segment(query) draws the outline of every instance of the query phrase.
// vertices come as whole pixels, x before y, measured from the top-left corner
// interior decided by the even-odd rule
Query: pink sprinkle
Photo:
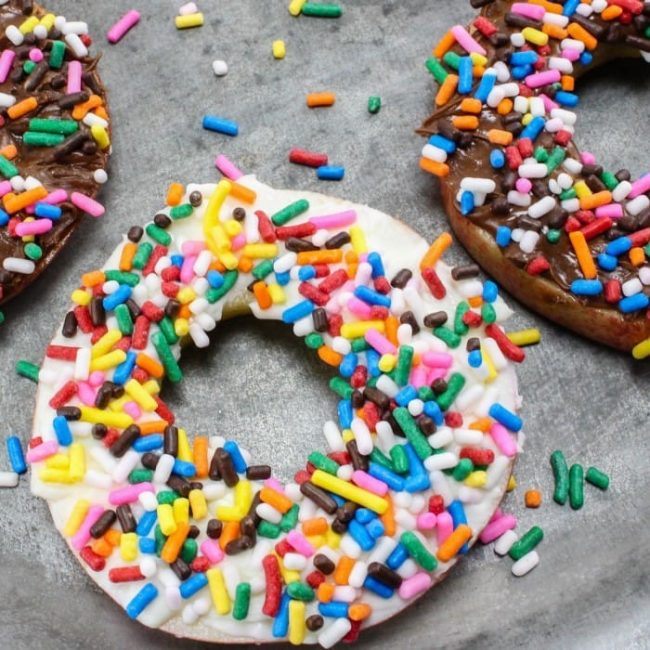
[[[43,60],[43,51],[38,48],[32,48],[29,52],[29,59],[34,62],[37,63]]]
[[[559,70],[547,70],[542,72],[530,75],[525,78],[526,85],[530,88],[537,88],[554,83],[559,82],[561,78],[561,74]]]
[[[15,233],[21,237],[25,236],[43,234],[52,229],[53,225],[52,221],[49,219],[38,219],[40,220],[22,222],[15,226]]]
[[[485,56],[488,52],[476,41],[462,25],[457,25],[451,28],[451,32],[459,44],[470,54],[475,52]]]
[[[0,56],[0,83],[4,83],[7,79],[13,63],[15,56],[15,51],[11,49],[4,50]]]
[[[384,496],[388,491],[388,485],[376,478],[361,470],[355,470],[352,475],[352,482],[353,482],[360,487],[380,496]]]
[[[648,173],[638,179],[632,184],[632,188],[628,196],[629,199],[633,199],[640,195],[645,193],[650,190],[650,173]]]
[[[366,303],[362,301],[354,296],[352,296],[348,301],[346,305],[349,311],[358,316],[364,320],[369,320],[371,317],[371,307]]]
[[[181,269],[180,276],[181,281],[185,284],[189,284],[194,277],[194,272],[193,268],[196,261],[196,256],[185,256]]]
[[[197,240],[190,240],[184,242],[181,246],[182,253],[186,256],[191,255],[196,256],[206,248],[205,242]]]
[[[92,386],[86,382],[82,381],[78,381],[78,395],[81,401],[86,405],[91,406],[95,405],[96,396],[96,392]]]
[[[432,368],[450,368],[453,362],[453,357],[447,353],[428,351],[422,355],[422,362],[426,365]]]
[[[281,482],[275,478],[271,477],[265,480],[264,485],[280,493],[284,494],[284,487]]]
[[[515,528],[517,524],[517,519],[511,515],[504,515],[499,518],[489,523],[482,532],[479,537],[480,541],[484,544],[487,544],[495,540],[508,530]]]
[[[29,464],[41,461],[57,453],[58,449],[58,442],[55,440],[48,440],[35,447],[28,449],[26,453],[26,459]]]
[[[430,512],[420,514],[417,518],[417,528],[422,531],[428,531],[433,529],[436,525],[437,518],[435,514]]]
[[[421,365],[413,368],[411,373],[409,379],[408,383],[412,385],[417,389],[427,384],[427,378],[428,370]]]
[[[582,163],[587,165],[591,165],[596,163],[596,159],[595,155],[589,152],[585,151],[581,153],[581,159]]]
[[[246,241],[246,235],[242,232],[231,239],[231,247],[233,251],[239,250],[245,246],[247,242]]]
[[[490,430],[490,435],[497,446],[503,454],[509,457],[514,457],[517,452],[517,447],[513,438],[506,428],[495,421]]]
[[[559,105],[546,95],[542,93],[539,96],[543,101],[546,113],[550,113],[554,109],[559,107]]]
[[[572,62],[577,61],[581,55],[580,51],[574,48],[567,48],[561,51],[561,56],[567,59]]]
[[[525,194],[530,192],[532,188],[532,184],[530,180],[526,178],[519,178],[516,182],[516,187],[517,191]]]
[[[95,505],[90,507],[84,520],[78,530],[70,540],[71,545],[78,551],[81,550],[90,539],[90,529],[102,515],[104,511],[103,506]]]
[[[223,559],[224,553],[220,547],[212,539],[207,539],[203,541],[200,547],[202,554],[207,558],[211,565],[217,564]]]
[[[87,195],[77,192],[73,192],[70,196],[71,202],[77,207],[88,214],[94,217],[99,217],[103,215],[105,211],[104,206]]]
[[[105,380],[105,373],[102,371],[95,371],[90,374],[88,382],[91,386],[96,387],[100,386]]]
[[[620,218],[624,216],[622,204],[612,203],[604,206],[597,207],[595,213],[598,218],[604,217],[608,217],[612,219],[616,219]]]
[[[215,160],[215,167],[228,179],[236,181],[244,175],[242,171],[237,168],[224,154],[219,154]]]
[[[69,94],[76,93],[81,91],[82,71],[82,66],[80,61],[76,60],[73,60],[68,63],[68,69],[67,92]]]
[[[142,414],[141,409],[137,403],[130,401],[123,404],[123,410],[128,414],[135,420],[139,419]]]
[[[300,533],[294,529],[287,534],[287,541],[297,552],[306,557],[311,557],[315,553],[315,549],[309,541]]]
[[[445,378],[448,372],[448,368],[432,368],[429,373],[427,379],[427,383],[431,383],[437,379],[441,379]]]
[[[116,489],[109,493],[109,503],[113,505],[121,505],[137,501],[140,494],[146,492],[155,492],[152,484],[148,482],[143,482]]]
[[[426,591],[432,585],[432,578],[426,572],[419,572],[414,575],[402,581],[398,591],[399,596],[406,601]]]
[[[376,351],[382,355],[387,354],[397,354],[397,347],[376,329],[369,329],[365,334],[365,339],[367,343],[373,347]]]
[[[355,210],[347,210],[342,212],[326,215],[312,217],[308,220],[319,229],[334,229],[347,226],[356,222],[357,215]]]
[[[439,547],[446,540],[453,531],[453,521],[449,512],[443,511],[437,515],[436,529],[437,531],[437,539]]]
[[[179,7],[179,15],[189,15],[198,12],[198,6],[193,2],[189,2]]]
[[[488,523],[491,523],[499,519],[504,516],[504,515],[503,511],[499,508],[497,508],[494,513],[490,519]]]
[[[1,182],[0,183],[0,198],[13,190],[10,181],[3,181]]]
[[[107,38],[110,43],[114,44],[121,40],[127,32],[135,26],[140,21],[140,13],[135,10],[130,10],[110,28],[107,34]]]
[[[532,5],[521,2],[515,2],[510,9],[511,12],[536,20],[542,20],[545,14],[545,10],[543,6]]]

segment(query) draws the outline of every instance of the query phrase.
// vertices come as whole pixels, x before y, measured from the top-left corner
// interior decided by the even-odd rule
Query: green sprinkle
[[[195,558],[198,552],[198,545],[196,540],[191,538],[187,538],[184,543],[181,549],[180,554],[181,559],[188,564],[192,562]]]
[[[305,3],[302,8],[302,14],[306,16],[328,18],[339,18],[342,14],[342,9],[339,5],[331,4],[321,4],[311,3]]]
[[[417,564],[427,571],[432,571],[436,569],[438,563],[436,559],[426,548],[415,534],[411,531],[407,531],[401,534],[400,541]]]
[[[342,398],[344,399],[348,399],[353,395],[354,390],[349,383],[339,376],[335,376],[330,380],[329,385],[330,389]]]
[[[376,114],[380,111],[381,107],[381,98],[378,96],[370,96],[368,100],[368,111],[372,114]]]
[[[171,244],[172,238],[170,234],[160,227],[153,223],[147,225],[145,230],[147,235],[157,243],[163,246],[168,246]]]
[[[610,480],[607,474],[606,474],[594,466],[590,466],[587,471],[585,479],[589,483],[602,490],[607,490],[609,486],[609,482]]]
[[[36,383],[38,383],[39,367],[35,364],[32,363],[25,360],[20,360],[16,362],[15,368],[16,372],[19,376],[21,376],[31,380]]]
[[[26,75],[28,75],[32,73],[36,67],[36,63],[34,61],[28,60],[23,65],[23,70]]]
[[[252,274],[256,279],[260,280],[264,280],[267,276],[273,272],[273,260],[268,259],[264,260],[255,266],[252,270]]]
[[[458,71],[460,65],[460,61],[461,57],[456,53],[452,51],[448,51],[443,57],[443,62],[454,70]]]
[[[534,549],[542,540],[544,535],[542,529],[538,526],[534,526],[528,531],[517,541],[513,544],[509,551],[509,555],[515,562]]]
[[[257,528],[257,532],[258,536],[267,538],[271,539],[275,539],[280,536],[281,531],[279,526],[265,520],[261,520]]]
[[[133,470],[129,475],[127,479],[130,484],[135,484],[152,481],[153,477],[153,471],[149,469],[143,468]]]
[[[132,334],[133,330],[133,323],[130,311],[126,304],[120,304],[115,308],[114,312],[117,322],[118,328],[123,335],[127,336]]]
[[[425,402],[430,401],[435,399],[435,394],[431,387],[426,385],[419,388],[417,392],[419,399]]]
[[[148,242],[141,242],[138,247],[132,261],[132,267],[136,269],[141,270],[145,267],[153,251],[153,246]]]
[[[370,460],[392,471],[396,471],[390,459],[380,450],[375,446],[372,451],[370,455]]]
[[[539,145],[536,149],[533,155],[536,160],[541,163],[545,162],[549,159],[549,155],[545,148]]]
[[[618,185],[619,181],[613,173],[608,171],[604,171],[601,175],[601,179],[605,185],[608,190],[611,191],[615,189]]]
[[[367,342],[362,336],[351,341],[351,351],[355,353],[359,353],[370,349],[370,345]]]
[[[271,220],[275,226],[282,226],[284,225],[294,218],[308,210],[310,205],[306,199],[299,199],[299,200],[287,206],[273,215],[272,215]],[[303,12],[304,14],[304,7]]]
[[[28,145],[33,146],[51,147],[60,145],[64,140],[66,136],[55,134],[42,132],[26,131],[23,135],[23,142]]]
[[[166,316],[158,323],[158,325],[166,341],[170,346],[178,342],[179,338],[176,334],[172,320]]]
[[[121,284],[125,284],[131,287],[135,287],[139,284],[140,278],[137,274],[124,271],[114,270],[109,270],[105,272],[105,277],[107,281],[115,281]]]
[[[296,504],[294,504],[289,511],[284,514],[280,522],[279,526],[280,530],[286,533],[294,529],[298,522],[299,506]]]
[[[206,291],[205,296],[209,303],[214,304],[228,293],[236,283],[238,276],[238,272],[235,270],[229,270],[224,275],[224,284],[219,288],[212,287]]]
[[[495,309],[491,303],[484,302],[481,307],[481,315],[482,319],[485,324],[491,324],[495,322],[497,317]]]
[[[575,198],[577,197],[577,193],[575,189],[571,188],[570,189],[563,191],[560,195],[560,200],[563,201]]]
[[[50,68],[56,69],[60,69],[63,63],[65,55],[66,47],[65,42],[58,40],[52,42],[50,55],[49,60],[49,64]]]
[[[427,69],[433,76],[435,80],[438,84],[442,84],[445,80],[449,74],[439,60],[433,57],[431,57],[425,61],[425,65]]]
[[[576,463],[572,465],[569,471],[569,500],[572,509],[577,510],[583,507],[584,501],[584,470],[582,465]]]
[[[307,602],[314,600],[315,594],[313,589],[308,585],[299,581],[295,581],[287,585],[287,593],[292,599]]]
[[[469,330],[469,326],[464,323],[463,320],[464,315],[471,309],[468,303],[464,301],[461,302],[459,302],[456,308],[454,318],[454,330],[455,334],[462,336],[466,334]]]
[[[29,121],[29,129],[32,131],[44,132],[57,134],[68,135],[76,132],[79,128],[79,124],[76,120],[54,119],[32,118]]]
[[[464,386],[466,381],[464,376],[461,374],[456,372],[451,375],[447,383],[447,389],[436,398],[436,400],[440,408],[444,411],[450,408],[452,404]]]
[[[395,373],[395,382],[400,386],[405,386],[408,382],[414,354],[414,349],[412,346],[402,345],[399,350]]]
[[[474,466],[472,461],[468,458],[462,458],[454,468],[451,475],[456,481],[461,482],[474,470]]]
[[[557,229],[549,229],[546,235],[547,241],[552,244],[554,244],[558,242],[561,236],[561,231]]]
[[[460,345],[461,341],[461,337],[457,335],[454,331],[443,325],[433,329],[433,335],[445,342],[449,348],[456,348]]]
[[[409,469],[408,458],[402,444],[395,444],[390,451],[390,456],[394,467],[394,471],[400,474],[406,473]]]
[[[154,537],[156,544],[156,556],[160,556],[163,547],[165,543],[167,538],[162,532],[159,525],[157,524],[154,529]]]
[[[569,472],[565,457],[562,451],[556,450],[550,455],[550,461],[554,477],[555,487],[553,497],[556,503],[563,505],[566,503],[569,491]]]
[[[5,178],[9,179],[19,174],[18,170],[5,156],[0,154],[0,172]]]
[[[317,451],[309,453],[308,462],[315,466],[316,468],[335,476],[336,476],[340,465],[335,461],[329,458],[322,453]]]
[[[0,309],[0,325],[4,323],[5,321],[5,314]]]
[[[549,174],[553,172],[564,160],[566,157],[566,150],[560,147],[556,147],[551,154],[548,159],[547,164]]]
[[[393,411],[393,416],[403,431],[407,439],[411,444],[418,457],[423,461],[433,454],[432,449],[413,417],[407,409],[403,407],[398,407]]]
[[[192,215],[194,209],[192,205],[188,203],[175,206],[170,210],[170,217],[176,220],[186,218]]]
[[[41,247],[37,243],[29,242],[24,247],[24,252],[27,258],[36,261],[42,258],[43,252]]]
[[[157,493],[156,497],[159,504],[161,505],[166,504],[171,505],[179,496],[175,491],[171,490],[164,490]]]
[[[182,372],[174,356],[164,335],[160,332],[155,332],[151,338],[153,344],[157,352],[161,362],[164,367],[167,378],[173,383],[179,383],[183,377]]]
[[[306,336],[304,340],[306,345],[311,349],[316,349],[320,348],[324,344],[324,340],[322,336],[316,332],[312,332]]]
[[[251,593],[251,587],[249,583],[242,582],[238,584],[236,588],[234,604],[233,605],[232,615],[235,620],[244,620],[248,615]]]

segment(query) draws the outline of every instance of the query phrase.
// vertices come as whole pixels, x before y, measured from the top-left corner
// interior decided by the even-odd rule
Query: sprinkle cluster
[[[107,575],[113,595],[132,618],[157,626],[178,614],[187,625],[203,620],[229,635],[267,640],[288,638],[294,644],[317,641],[325,647],[356,638],[363,623],[380,621],[425,591],[473,543],[494,512],[507,483],[523,422],[516,413],[516,388],[511,362],[521,362],[525,354],[496,323],[503,308],[495,283],[479,280],[476,266],[448,268],[438,260],[452,240],[445,233],[410,267],[397,268],[389,253],[370,250],[356,209],[317,215],[305,197],[267,215],[257,190],[230,161],[220,156],[221,168],[230,177],[214,186],[169,186],[166,209],[144,228],[134,227],[104,269],[86,273],[39,373],[41,397],[35,433],[25,457],[33,466],[34,491],[55,503],[63,497],[67,513],[63,533],[89,570]],[[162,381],[181,381],[180,340],[188,337],[199,347],[206,346],[226,301],[246,294],[256,316],[278,318],[292,326],[297,336],[336,372],[329,386],[339,397],[338,420],[323,425],[329,453],[314,451],[289,483],[279,482],[268,465],[255,465],[237,442],[216,436],[188,436],[160,396]]]
[[[448,177],[460,150],[476,161],[484,161],[488,177],[460,176],[455,199],[462,214],[473,218],[492,232],[503,253],[532,275],[542,275],[583,300],[644,318],[649,306],[650,267],[645,259],[650,251],[650,172],[635,180],[625,168],[614,173],[604,169],[589,152],[579,153],[573,143],[579,100],[574,88],[576,75],[593,62],[600,45],[622,44],[636,49],[650,61],[650,4],[635,0],[608,0],[549,2],[542,0],[520,2],[480,0],[471,4],[484,9],[468,30],[456,24],[437,45],[425,65],[440,85],[435,104],[441,109],[425,124],[424,131],[433,132],[422,153],[421,168],[438,176]],[[650,344],[646,342],[643,353],[650,354]]]

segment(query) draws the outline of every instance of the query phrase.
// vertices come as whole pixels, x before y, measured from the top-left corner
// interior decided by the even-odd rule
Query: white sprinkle
[[[65,23],[62,29],[62,34],[66,35],[71,34],[83,35],[88,33],[88,23],[81,21],[69,21]]]
[[[32,30],[34,35],[38,40],[42,40],[46,38],[47,36],[47,28],[43,25],[38,25]]]
[[[196,614],[200,616],[207,614],[210,609],[212,604],[210,599],[206,597],[197,598],[193,603],[192,606]]]
[[[531,218],[538,219],[552,211],[555,208],[556,204],[554,197],[550,196],[546,196],[530,206],[528,209],[528,214]]]
[[[532,550],[513,564],[511,569],[513,574],[518,577],[524,576],[538,565],[540,559],[538,553],[534,550]]]
[[[16,98],[12,95],[5,93],[0,93],[0,108],[7,108],[12,106],[16,102]]]
[[[648,207],[650,206],[650,200],[647,195],[643,194],[626,203],[625,207],[628,213],[633,216],[637,216],[639,214]]]
[[[423,411],[424,405],[423,401],[419,399],[412,399],[408,404],[408,410],[411,415],[415,417],[421,415]]]
[[[101,169],[96,169],[93,174],[93,177],[95,181],[99,184],[103,184],[107,182],[108,178],[107,172],[103,169],[99,168]]]
[[[540,233],[534,231],[530,230],[526,231],[519,245],[521,250],[526,253],[532,253],[535,249],[536,246],[540,238]]]
[[[621,287],[622,291],[625,296],[631,296],[636,294],[642,291],[642,286],[641,281],[637,278],[633,278],[623,283]]]
[[[16,472],[6,471],[0,471],[0,487],[16,487],[18,484],[19,477]]]
[[[192,2],[188,2],[179,8],[179,15],[189,15],[195,13],[199,11],[196,3]]]
[[[35,263],[31,260],[9,257],[3,261],[3,268],[7,271],[28,275],[34,272],[35,268]]]
[[[498,538],[494,546],[494,550],[498,555],[503,556],[507,554],[512,546],[518,539],[517,533],[513,530],[508,530],[502,535]]]
[[[454,454],[450,452],[445,452],[433,455],[428,457],[424,462],[425,467],[429,471],[448,469],[455,467],[458,463],[458,457]]]
[[[157,564],[155,558],[149,556],[145,556],[140,562],[139,567],[141,572],[145,578],[150,578],[157,573]]]
[[[82,58],[88,55],[88,50],[77,34],[73,33],[65,35],[64,39],[66,43],[78,58]]]
[[[444,150],[440,148],[430,144],[426,144],[422,150],[422,157],[441,163],[446,162],[447,158],[447,154]]]
[[[543,178],[548,175],[548,168],[546,164],[542,163],[529,163],[527,164],[523,164],[519,166],[518,171],[519,175],[524,178]]]
[[[24,191],[25,187],[25,179],[19,175],[14,175],[10,180],[11,186],[12,184],[12,189],[16,192],[20,192]]]
[[[215,75],[219,77],[222,77],[228,74],[228,67],[227,63],[223,60],[215,60],[212,64],[212,68]]]
[[[15,25],[11,25],[6,28],[5,35],[12,43],[13,45],[18,46],[22,44],[24,40],[24,36],[20,30]]]

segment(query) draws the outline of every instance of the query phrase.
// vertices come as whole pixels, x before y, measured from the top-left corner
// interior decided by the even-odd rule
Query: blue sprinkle
[[[445,151],[449,155],[453,154],[456,150],[456,145],[454,141],[447,138],[439,134],[435,134],[429,138],[428,143]]]
[[[506,161],[504,153],[499,149],[493,149],[490,154],[490,162],[491,166],[495,169],[500,169],[504,167]]]
[[[374,547],[375,541],[369,534],[364,526],[354,519],[352,519],[348,525],[348,533],[364,551],[369,551]]]
[[[626,297],[620,300],[618,304],[619,310],[624,313],[629,313],[644,309],[650,304],[650,299],[645,293],[638,293],[631,296]]]
[[[523,426],[523,422],[520,417],[497,402],[491,405],[488,413],[490,417],[494,419],[508,429],[514,432],[519,432]]]
[[[145,537],[141,537],[139,540],[139,549],[141,553],[148,554],[155,554],[156,550],[156,541],[152,538]]]
[[[9,220],[10,219],[8,214],[4,210],[0,209],[0,226],[5,226],[8,224]]]
[[[379,366],[380,355],[376,350],[370,349],[365,351],[367,367],[369,373],[371,377],[378,377],[381,373]]]
[[[345,499],[344,499],[338,495],[334,494],[330,494],[331,498],[336,502],[339,507],[342,507],[345,503]]]
[[[431,400],[425,402],[423,410],[424,414],[433,419],[437,426],[441,426],[444,422],[444,417],[440,408],[436,401]]]
[[[618,260],[615,256],[609,255],[606,253],[602,253],[597,256],[597,262],[599,267],[607,271],[612,271],[616,268],[618,264]]]
[[[122,385],[128,380],[135,366],[137,355],[134,351],[127,352],[127,357],[124,362],[123,362],[116,367],[112,380],[115,384]]]
[[[141,537],[145,537],[149,534],[157,520],[157,513],[154,509],[154,511],[145,511],[143,515],[140,518],[137,524],[136,531],[137,535]],[[153,540],[155,544],[155,540]]]
[[[213,131],[234,137],[238,135],[239,129],[238,125],[235,122],[212,115],[205,115],[202,121],[202,125],[204,129]]]
[[[174,254],[170,256],[170,260],[173,266],[182,267],[182,265],[184,261],[184,256],[179,254]]]
[[[282,595],[278,612],[273,622],[272,629],[272,633],[275,638],[282,638],[287,637],[289,621],[289,604],[291,600],[289,594],[285,591]]]
[[[576,107],[579,102],[579,97],[575,93],[571,93],[566,91],[557,91],[554,96],[554,100],[563,106],[572,107]]]
[[[56,416],[53,420],[53,426],[58,442],[61,446],[68,446],[72,444],[72,434],[68,422],[64,416]]]
[[[290,273],[288,272],[283,272],[281,273],[275,273],[275,276],[277,284],[281,286],[287,286],[290,281]]]
[[[346,378],[350,378],[354,372],[358,364],[358,358],[356,353],[350,352],[344,356],[339,366],[339,371],[341,375]]]
[[[385,584],[374,578],[370,576],[367,576],[363,584],[363,587],[374,593],[384,599],[389,599],[393,596],[394,590]]]
[[[608,243],[605,249],[605,251],[608,255],[619,256],[629,251],[632,247],[632,242],[630,238],[626,236],[622,236]]]
[[[222,287],[224,283],[224,278],[223,274],[216,270],[209,270],[206,275],[206,277],[210,286],[217,289]]]
[[[481,366],[482,362],[482,355],[480,349],[476,349],[471,351],[468,355],[468,361],[469,365],[473,368],[477,368]]]
[[[356,510],[355,515],[355,519],[360,523],[364,525],[375,519],[379,516],[374,512],[366,508],[361,507]]]
[[[447,509],[452,518],[453,526],[454,529],[463,524],[467,524],[467,519],[463,504],[458,500],[454,500],[449,505]],[[467,542],[461,548],[459,552],[461,554],[466,554],[470,548]]]
[[[410,476],[405,479],[404,488],[406,492],[412,493],[421,492],[430,488],[431,486],[431,482],[428,475],[423,473],[414,476]]]
[[[461,198],[460,204],[461,208],[461,213],[466,216],[472,213],[474,209],[475,205],[475,201],[474,196],[472,192],[467,190],[462,193]]]
[[[307,316],[313,312],[315,308],[315,306],[313,302],[309,300],[304,300],[285,310],[282,314],[282,321],[288,324],[292,324],[301,319]]]
[[[193,478],[196,474],[196,468],[194,464],[190,462],[181,460],[179,459],[175,459],[172,470],[172,473],[186,478]]]
[[[593,60],[593,56],[590,52],[586,51],[585,51],[581,54],[580,59],[580,63],[585,66],[591,64]]]
[[[576,295],[585,296],[595,296],[600,294],[603,290],[602,283],[598,280],[591,280],[579,279],[573,281],[570,286],[570,291]]]
[[[328,603],[319,603],[318,607],[319,613],[323,616],[331,618],[340,618],[347,617],[349,607],[348,603],[340,601],[331,601]]]
[[[300,268],[298,272],[298,279],[304,282],[314,278],[316,275],[316,268],[312,265],[307,265]]]
[[[416,399],[418,394],[416,389],[412,385],[407,385],[398,392],[394,399],[398,405],[403,407],[408,405],[408,403],[414,399]]]
[[[38,202],[35,207],[34,213],[37,217],[42,218],[47,218],[52,220],[56,220],[60,219],[62,212],[61,208],[57,205],[53,205],[42,202]]]
[[[521,139],[528,138],[534,141],[537,138],[544,128],[545,124],[545,120],[542,116],[537,116],[531,120],[529,124],[524,128],[519,137]]]
[[[15,435],[7,438],[6,443],[10,463],[14,472],[18,474],[23,474],[27,471],[27,467],[20,439]]]
[[[155,434],[153,435],[148,435],[140,437],[133,443],[132,448],[139,453],[150,452],[162,448],[164,444],[163,436],[160,434]]]
[[[512,230],[507,226],[502,225],[497,227],[496,236],[496,241],[498,246],[502,247],[506,247],[510,244],[511,240]]]
[[[105,297],[102,302],[105,310],[110,311],[114,310],[117,306],[126,302],[131,296],[132,290],[130,286],[124,284],[119,286],[115,292]]]
[[[491,280],[485,280],[483,287],[482,298],[485,302],[492,303],[497,299],[498,295],[499,289],[497,284]]]
[[[523,66],[515,66],[511,68],[511,74],[514,79],[519,80],[523,79],[533,72],[534,68],[528,64]]]
[[[472,59],[468,56],[460,57],[458,72],[458,92],[461,94],[466,94],[470,92],[472,88],[473,78],[473,64]]]
[[[396,570],[408,559],[409,555],[407,550],[405,546],[400,542],[390,554],[386,561],[386,565],[391,569]]]
[[[486,102],[489,95],[495,85],[497,78],[495,74],[486,72],[482,77],[478,88],[474,96],[475,98],[480,100],[483,104]]]
[[[350,428],[352,422],[353,416],[353,412],[352,405],[350,400],[340,400],[337,407],[339,423],[342,429],[346,429]]]
[[[233,441],[228,441],[223,445],[223,449],[230,455],[234,467],[237,473],[244,474],[247,469],[247,464],[237,443]]]
[[[345,168],[341,166],[333,166],[325,165],[317,168],[317,178],[321,180],[339,181],[343,179],[345,174]]]
[[[182,598],[187,599],[189,598],[205,587],[208,583],[207,576],[203,573],[195,573],[182,583],[179,588]]]
[[[385,532],[385,527],[379,518],[375,518],[366,525],[366,529],[372,538],[376,540],[383,536]]]
[[[144,610],[158,595],[158,590],[152,583],[148,583],[143,586],[127,605],[125,610],[130,619],[135,620]]]
[[[515,52],[510,56],[510,64],[514,66],[534,65],[537,61],[539,57],[535,51],[531,50],[527,50],[523,51]]]
[[[391,301],[390,297],[380,293],[366,286],[357,286],[354,291],[355,296],[367,304],[381,306],[389,308],[391,305]]]
[[[566,0],[563,9],[562,14],[565,16],[572,16],[576,11],[578,7],[582,0]]]
[[[372,269],[372,278],[383,277],[385,273],[383,262],[381,256],[376,252],[372,252],[368,254],[366,261],[371,265]]]
[[[388,485],[389,488],[395,491],[402,491],[404,488],[404,479],[389,469],[372,461],[369,464],[368,472],[371,476]]]

